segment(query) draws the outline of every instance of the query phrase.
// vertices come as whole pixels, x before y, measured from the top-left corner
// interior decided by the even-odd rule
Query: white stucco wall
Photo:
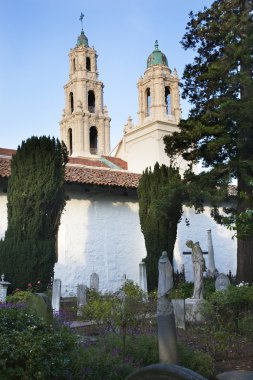
[[[3,193],[3,189],[0,185],[0,238],[1,240],[4,236],[5,232],[7,228],[7,197],[6,193]]]
[[[126,274],[127,278],[139,283],[139,264],[146,254],[144,240],[140,228],[138,212],[138,202],[134,197],[107,193],[89,193],[72,190],[69,194],[70,198],[67,204],[61,219],[61,223],[58,235],[58,261],[55,265],[55,278],[60,278],[62,282],[62,296],[75,295],[77,285],[83,283],[89,286],[90,282],[90,276],[94,271],[99,275],[100,283],[100,290],[115,290],[121,285],[123,275]],[[227,273],[230,269],[234,275],[236,271],[236,239],[232,240],[232,233],[225,228],[216,224],[210,216],[207,207],[204,214],[195,214],[194,209],[184,208],[184,213],[178,228],[178,237],[176,241],[174,253],[174,268],[180,270],[183,263],[185,266],[186,278],[189,282],[193,279],[191,255],[183,255],[183,251],[189,251],[185,244],[186,240],[199,241],[203,251],[208,251],[207,230],[211,228],[216,268],[221,272]],[[5,193],[0,192],[0,238],[4,237],[4,233],[7,227],[7,198]],[[190,224],[187,228],[185,218],[189,220]],[[208,258],[205,254],[206,263],[208,267]]]
[[[72,192],[68,201],[62,218],[58,236],[58,262],[55,266],[55,278],[60,278],[62,281],[62,296],[75,294],[77,284],[85,283],[88,287],[90,283],[90,275],[95,271],[99,276],[99,288],[103,291],[109,290],[114,291],[120,287],[122,283],[122,279],[124,274],[129,278],[138,283],[139,281],[139,264],[145,255],[145,248],[143,235],[141,234],[138,213],[138,201],[125,196],[106,193],[94,194],[82,194]]]
[[[231,270],[232,274],[236,275],[237,255],[236,257],[237,247],[237,240],[232,238],[234,233],[230,231],[226,228],[216,223],[210,216],[210,207],[205,207],[205,213],[196,214],[193,208],[183,207],[184,212],[181,221],[178,226],[177,240],[176,241],[174,251],[174,268],[180,270],[183,263],[185,266],[185,271],[187,281],[193,281],[193,270],[191,258],[191,255],[183,255],[183,251],[189,251],[185,244],[186,240],[192,240],[196,243],[198,240],[203,251],[208,251],[208,247],[207,230],[211,229],[212,240],[214,251],[215,265],[218,270],[226,274]],[[208,255],[203,255],[206,261],[206,265],[208,268]],[[189,219],[189,226],[186,225],[186,219]]]

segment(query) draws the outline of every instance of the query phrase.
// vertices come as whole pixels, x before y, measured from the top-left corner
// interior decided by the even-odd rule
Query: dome
[[[147,60],[147,68],[154,65],[163,65],[168,66],[167,58],[166,58],[165,54],[164,54],[159,50],[158,46],[158,42],[156,39],[155,44],[155,49],[149,56]]]
[[[88,44],[88,40],[84,33],[83,28],[79,37],[78,36],[76,47],[80,46],[84,46],[88,47],[89,46]]]

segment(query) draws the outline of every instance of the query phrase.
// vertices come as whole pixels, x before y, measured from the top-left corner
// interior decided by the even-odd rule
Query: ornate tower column
[[[137,85],[138,89],[138,116],[139,120],[138,125],[134,126],[130,118],[125,127],[123,139],[117,148],[115,155],[127,161],[129,170],[141,173],[146,167],[153,167],[155,163],[170,165],[170,160],[166,154],[163,139],[164,136],[179,130],[178,125],[181,115],[179,88],[179,79],[175,69],[173,74],[168,66],[167,57],[159,50],[157,41],[155,41],[155,48],[152,53],[148,56],[147,63],[147,67],[143,75],[139,80]]]
[[[110,151],[110,118],[107,110],[103,105],[103,83],[98,80],[97,61],[97,55],[94,48],[89,47],[87,38],[82,29],[76,45],[69,53],[69,79],[67,83],[64,87],[65,95],[65,107],[60,124],[61,138],[66,145],[71,156],[107,155]]]

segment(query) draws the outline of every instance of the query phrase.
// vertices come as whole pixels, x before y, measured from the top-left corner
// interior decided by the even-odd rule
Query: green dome
[[[168,66],[167,58],[166,58],[165,54],[162,53],[158,48],[158,42],[156,39],[155,44],[155,49],[149,56],[147,60],[147,68],[148,68],[154,65],[163,65]]]
[[[84,46],[88,47],[89,46],[88,44],[88,40],[84,33],[83,28],[79,37],[78,36],[76,47],[80,46]]]

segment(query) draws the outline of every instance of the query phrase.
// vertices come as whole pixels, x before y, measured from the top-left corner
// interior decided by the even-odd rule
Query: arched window
[[[97,128],[93,126],[90,129],[90,153],[93,154],[97,154]]]
[[[150,114],[150,107],[151,101],[150,88],[147,88],[145,93],[146,95],[146,116],[149,116]]]
[[[69,151],[69,155],[72,155],[73,148],[72,135],[72,130],[70,127],[68,130],[68,143]]]
[[[89,112],[94,113],[95,111],[95,95],[93,90],[89,90],[91,91],[88,91],[88,108]]]
[[[73,60],[73,70],[75,73],[76,69],[76,66],[75,57]]]
[[[73,92],[70,92],[69,97],[69,104],[71,113],[73,113],[74,109],[74,99]]]
[[[166,109],[166,113],[169,114],[171,113],[171,99],[170,88],[166,86],[165,89],[165,101]]]
[[[91,69],[91,64],[90,57],[86,57],[86,67],[87,71],[90,71]]]

